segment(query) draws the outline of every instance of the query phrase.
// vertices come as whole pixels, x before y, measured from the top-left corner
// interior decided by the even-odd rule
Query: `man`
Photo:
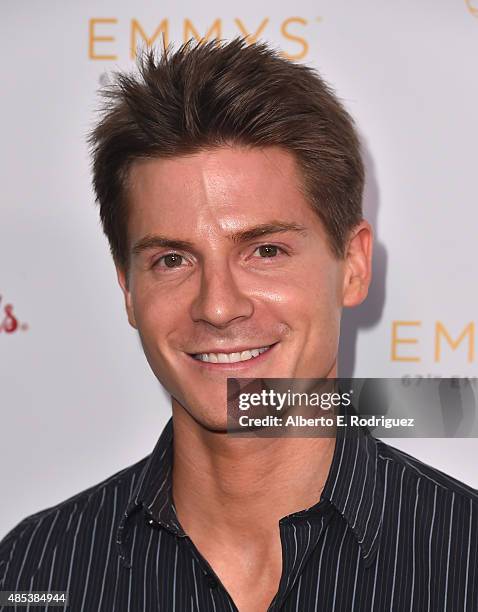
[[[148,363],[172,397],[172,416],[151,455],[70,499],[23,520],[0,544],[2,590],[68,591],[71,611],[293,611],[478,610],[478,492],[372,437],[367,430],[354,437],[337,433],[337,438],[233,438],[226,431],[226,377],[336,378],[341,309],[364,301],[371,278],[372,230],[362,216],[363,167],[353,122],[321,78],[309,68],[286,61],[264,45],[235,40],[226,44],[187,45],[156,60],[152,52],[143,59],[140,76],[119,75],[109,95],[107,110],[92,134],[94,183],[104,230],[108,237],[130,324],[138,331]]]

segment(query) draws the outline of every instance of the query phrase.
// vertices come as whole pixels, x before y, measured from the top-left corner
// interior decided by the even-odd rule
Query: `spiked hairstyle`
[[[256,147],[278,146],[294,155],[300,170],[301,189],[326,228],[332,253],[343,258],[348,233],[362,218],[362,199],[364,172],[359,143],[353,121],[331,89],[313,68],[287,60],[264,43],[247,44],[244,39],[237,38],[229,42],[188,42],[174,52],[170,47],[159,54],[152,49],[139,55],[137,73],[116,73],[113,83],[103,91],[105,103],[101,117],[88,138],[92,155],[93,182],[103,228],[115,262],[127,271],[129,266],[128,219],[128,170],[135,161],[146,158],[169,158],[225,145]]]

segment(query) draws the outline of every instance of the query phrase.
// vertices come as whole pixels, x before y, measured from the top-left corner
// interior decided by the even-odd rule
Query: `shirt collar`
[[[336,445],[330,470],[321,497],[330,501],[347,522],[360,547],[362,558],[366,566],[370,565],[377,552],[380,538],[383,514],[384,490],[384,476],[382,466],[378,456],[378,440],[372,436],[367,427],[337,427]],[[351,406],[345,413],[350,414],[357,414]]]
[[[366,566],[371,563],[377,551],[382,521],[384,493],[383,475],[378,458],[377,441],[367,428],[337,427],[336,444],[330,470],[320,500],[317,504],[302,512],[295,513],[294,516],[308,516],[316,510],[323,499],[328,500],[345,519],[357,540]],[[172,418],[170,417],[142,471],[125,509],[117,531],[116,545],[122,560],[127,567],[131,566],[127,559],[126,542],[128,538],[127,528],[130,517],[143,507],[147,520],[151,520],[178,536],[182,537],[186,536],[178,521],[172,498],[173,428]],[[346,413],[355,413],[352,407]]]
[[[172,497],[173,432],[172,416],[164,428],[138,479],[121,518],[116,534],[116,543],[117,549],[123,563],[127,567],[131,567],[131,560],[128,560],[127,542],[129,535],[128,527],[132,516],[143,507],[146,519],[151,520],[177,535],[186,536],[177,519]]]

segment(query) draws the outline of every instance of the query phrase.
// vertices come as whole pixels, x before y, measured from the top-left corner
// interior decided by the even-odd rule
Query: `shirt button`
[[[207,583],[209,587],[209,588],[213,589],[217,588],[218,584],[216,579],[212,576],[210,575],[206,575]]]

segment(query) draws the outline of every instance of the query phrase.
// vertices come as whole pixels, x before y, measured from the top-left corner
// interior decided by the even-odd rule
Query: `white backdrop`
[[[128,326],[112,263],[93,202],[85,137],[94,122],[98,85],[114,69],[133,68],[130,45],[163,30],[175,45],[192,36],[219,35],[225,38],[248,33],[264,39],[295,59],[315,66],[332,85],[358,123],[363,140],[368,171],[365,210],[376,231],[375,279],[369,299],[361,308],[345,315],[339,369],[341,375],[392,377],[409,375],[476,376],[478,368],[478,297],[475,243],[478,225],[476,146],[478,139],[478,0],[430,0],[389,3],[372,0],[353,3],[343,0],[296,0],[295,4],[246,0],[235,6],[208,0],[199,5],[179,0],[168,3],[102,1],[3,2],[1,10],[1,115],[0,332],[1,477],[0,537],[23,517],[60,501],[149,454],[170,412],[167,397],[150,371],[135,331]],[[389,442],[478,488],[477,439],[393,440]],[[394,328],[397,339],[415,339],[415,343],[393,343]]]

